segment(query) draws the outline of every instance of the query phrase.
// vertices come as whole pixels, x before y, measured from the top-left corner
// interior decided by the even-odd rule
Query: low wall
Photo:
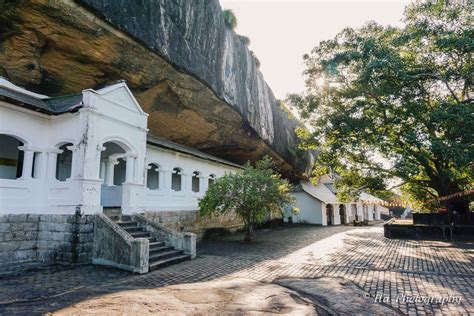
[[[4,215],[0,216],[0,273],[4,272],[21,264],[34,262],[45,263],[63,263],[67,264],[76,263],[87,263],[91,262],[92,256],[94,221],[94,215],[80,215],[16,214],[14,215]]]
[[[229,214],[222,216],[203,217],[199,216],[199,211],[158,211],[154,212],[146,212],[143,214],[146,219],[159,224],[171,230],[195,233],[198,240],[202,239],[207,230],[218,228],[223,228],[230,231],[235,231],[243,227],[243,222],[234,214]]]
[[[409,239],[432,240],[474,240],[474,226],[470,225],[425,225],[413,224],[397,223],[395,219],[384,224],[384,237],[392,239]]]
[[[434,213],[413,213],[413,220],[414,224],[431,225],[448,225],[452,223],[460,225],[474,225],[474,212],[469,212],[462,214],[453,214],[450,219],[448,213],[440,213],[442,214]]]

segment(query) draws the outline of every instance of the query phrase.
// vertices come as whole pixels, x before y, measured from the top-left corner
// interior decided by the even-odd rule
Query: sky
[[[304,88],[304,79],[302,75],[304,68],[302,56],[307,53],[321,41],[333,38],[345,27],[360,27],[368,21],[373,20],[383,25],[402,26],[401,19],[403,15],[404,7],[410,2],[406,0],[380,0],[376,1],[336,0],[331,1],[311,0],[219,0],[223,9],[232,9],[237,17],[238,23],[235,32],[249,37],[251,41],[249,48],[254,51],[261,63],[260,69],[269,85],[277,98],[284,99],[286,94],[302,92]]]

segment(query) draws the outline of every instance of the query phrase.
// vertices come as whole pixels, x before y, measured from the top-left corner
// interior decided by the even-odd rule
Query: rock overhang
[[[248,160],[255,161],[267,154],[275,158],[282,173],[291,178],[307,174],[311,165],[311,153],[298,151],[295,130],[299,125],[297,121],[291,119],[279,105],[257,68],[247,48],[224,23],[218,1],[186,1],[172,0],[137,3],[123,0],[111,1],[79,0],[58,2],[36,1],[30,3],[3,3],[2,30],[3,36],[0,45],[0,74],[31,90],[53,95],[72,93],[88,88],[97,88],[120,79],[125,79],[143,108],[149,115],[149,127],[152,134],[183,144],[240,164]]]

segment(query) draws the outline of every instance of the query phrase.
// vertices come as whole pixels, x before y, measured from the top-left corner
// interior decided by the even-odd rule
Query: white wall
[[[28,160],[27,156],[31,155],[28,174],[23,173],[21,179],[0,179],[0,214],[19,213],[46,213],[57,212],[50,207],[53,204],[67,213],[74,212],[74,205],[79,205],[77,184],[70,181],[60,182],[55,179],[56,169],[56,157],[59,146],[66,142],[77,143],[79,139],[77,134],[79,114],[66,114],[59,116],[50,116],[28,110],[0,101],[0,133],[15,137],[23,142],[24,162],[25,167]],[[35,173],[33,178],[31,172],[33,160],[35,156]],[[50,162],[54,159],[54,163]]]
[[[299,214],[293,216],[293,222],[316,224],[323,225],[323,217],[321,205],[321,202],[317,199],[313,197],[305,192],[294,192],[295,199],[294,206],[299,209]]]
[[[83,107],[76,113],[68,113],[57,116],[49,116],[0,101],[0,134],[13,135],[24,143],[22,150],[25,156],[24,165],[30,167],[29,175],[18,179],[0,179],[0,214],[21,213],[39,213],[74,214],[78,205],[84,214],[100,212],[108,200],[104,194],[113,194],[125,213],[137,211],[186,210],[198,210],[198,198],[203,196],[208,186],[209,177],[214,174],[217,178],[228,172],[236,172],[237,168],[166,149],[148,146],[146,142],[147,126],[147,114],[143,112],[127,88],[122,83],[99,91],[87,90],[83,91]],[[72,143],[68,148],[72,149],[71,176],[65,181],[58,181],[56,177],[57,157],[60,152],[59,147],[66,143]],[[154,163],[159,166],[159,187],[156,191],[146,188],[147,164]],[[176,166],[182,170],[182,191],[171,191],[171,172]],[[106,182],[104,163],[118,162],[111,173],[114,179]],[[195,171],[199,172],[199,192],[192,192],[192,176]],[[111,152],[110,142],[121,148],[120,152]],[[60,166],[60,174],[67,173],[64,166]],[[30,176],[34,158],[34,177]]]
[[[151,145],[147,145],[146,158],[146,166],[152,163],[159,166],[159,189],[151,190],[145,187],[143,194],[137,207],[137,211],[155,211],[178,210],[198,210],[198,199],[202,197],[207,189],[210,176],[214,175],[218,178],[229,172],[235,172],[239,170],[238,168],[214,162],[204,159],[186,154],[177,152],[167,149],[161,148]],[[171,189],[171,179],[174,167],[182,169],[181,182],[181,191],[175,191]],[[200,192],[192,192],[192,176],[195,171],[200,173],[199,180]]]

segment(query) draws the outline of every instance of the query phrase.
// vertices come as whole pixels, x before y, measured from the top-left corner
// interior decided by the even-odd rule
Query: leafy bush
[[[233,173],[229,173],[218,179],[209,187],[205,195],[199,202],[200,212],[201,216],[222,215],[230,212],[234,212],[243,220],[246,231],[245,241],[250,243],[254,227],[265,220],[272,214],[278,213],[282,214],[288,206],[294,199],[290,192],[290,186],[288,182],[272,170],[272,162],[267,156],[254,167],[247,163],[240,172]]]

